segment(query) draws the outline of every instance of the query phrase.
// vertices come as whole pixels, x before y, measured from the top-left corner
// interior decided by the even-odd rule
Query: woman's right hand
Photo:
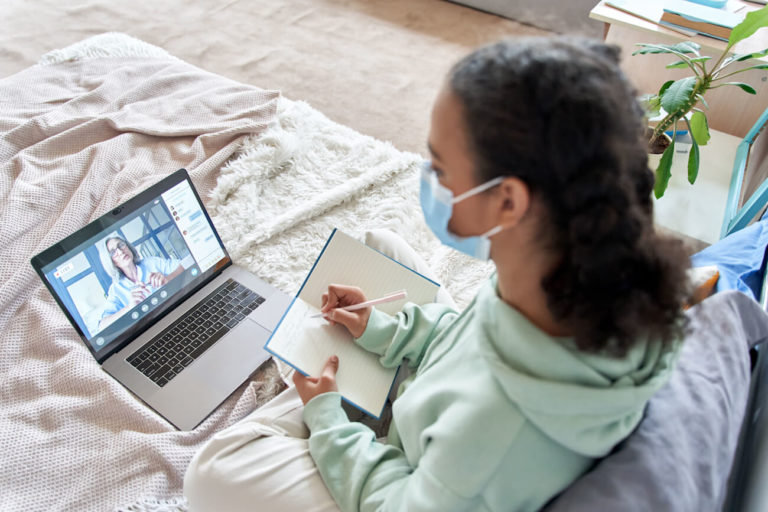
[[[149,295],[149,291],[144,283],[137,283],[131,290],[130,306],[132,307],[138,304],[144,300]]]
[[[357,287],[351,286],[331,284],[328,288],[328,292],[323,294],[321,311],[332,324],[338,323],[342,325],[356,338],[360,337],[365,330],[372,310],[370,307],[352,311],[346,311],[340,308],[360,303],[367,300],[361,289]]]

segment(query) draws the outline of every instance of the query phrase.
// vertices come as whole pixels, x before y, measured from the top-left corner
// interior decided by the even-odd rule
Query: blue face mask
[[[504,178],[498,177],[471,189],[454,198],[450,190],[440,184],[435,173],[431,170],[431,162],[424,162],[421,175],[420,201],[426,222],[432,231],[442,243],[470,256],[483,260],[488,260],[490,255],[490,237],[502,231],[502,226],[497,226],[482,235],[463,237],[458,236],[448,231],[448,224],[452,215],[453,205],[463,200],[500,184]]]

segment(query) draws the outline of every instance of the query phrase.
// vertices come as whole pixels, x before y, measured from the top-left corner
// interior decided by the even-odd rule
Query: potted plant
[[[710,137],[706,114],[698,105],[708,106],[703,96],[710,89],[728,86],[735,86],[750,94],[756,94],[755,88],[742,82],[724,81],[732,76],[751,69],[768,69],[768,63],[763,62],[735,70],[730,67],[734,64],[752,61],[768,55],[768,49],[750,53],[729,55],[731,48],[737,43],[751,36],[760,28],[768,26],[768,6],[747,14],[744,20],[733,28],[726,47],[712,65],[713,57],[703,56],[699,53],[700,45],[690,40],[673,45],[641,43],[633,54],[671,54],[679,59],[667,65],[668,69],[689,68],[694,75],[676,80],[670,80],[663,84],[657,94],[647,95],[642,98],[647,114],[651,117],[663,116],[649,132],[649,148],[662,146],[657,152],[663,152],[656,170],[654,193],[657,199],[663,195],[670,178],[677,123],[683,121],[689,130],[692,144],[688,161],[688,181],[693,185],[698,174],[699,164],[699,146],[707,144]],[[673,136],[664,142],[667,130],[672,130]]]

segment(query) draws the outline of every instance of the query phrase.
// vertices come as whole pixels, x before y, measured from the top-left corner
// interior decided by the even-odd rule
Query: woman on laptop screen
[[[117,277],[109,288],[106,305],[99,323],[99,329],[103,329],[132,308],[147,298],[155,291],[183,272],[184,268],[179,260],[172,258],[149,257],[141,258],[135,248],[127,241],[119,236],[112,236],[106,240],[105,245]]]

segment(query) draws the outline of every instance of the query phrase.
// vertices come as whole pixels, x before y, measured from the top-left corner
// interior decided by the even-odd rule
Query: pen
[[[405,289],[400,291],[394,292],[377,299],[370,300],[336,309],[342,309],[348,311],[352,311],[379,304],[391,302],[403,299],[407,297],[407,293]],[[320,313],[311,316],[311,318],[323,317],[328,314]]]

